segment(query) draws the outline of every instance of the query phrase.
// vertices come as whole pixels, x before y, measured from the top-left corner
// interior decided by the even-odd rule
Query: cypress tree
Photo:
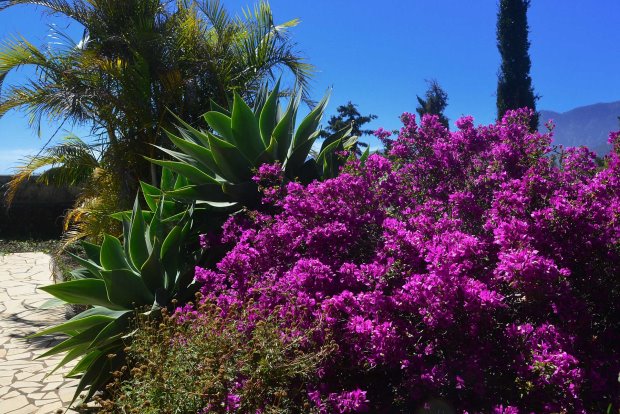
[[[501,68],[498,76],[497,97],[497,115],[500,120],[507,110],[527,107],[535,111],[529,127],[532,131],[537,130],[539,117],[536,111],[536,101],[539,97],[534,94],[530,73],[531,63],[529,52],[530,43],[528,39],[529,29],[527,18],[527,11],[530,5],[530,0],[500,0],[497,22],[497,44],[501,57]]]

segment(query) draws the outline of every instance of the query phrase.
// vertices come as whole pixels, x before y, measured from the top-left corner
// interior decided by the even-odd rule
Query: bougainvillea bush
[[[352,159],[337,178],[307,185],[283,182],[278,165],[262,165],[255,178],[264,193],[262,208],[232,216],[225,225],[219,242],[233,246],[215,269],[196,268],[196,279],[201,285],[205,303],[215,303],[224,316],[228,309],[249,308],[242,328],[251,331],[263,314],[277,311],[284,336],[293,341],[320,322],[323,334],[314,332],[308,343],[320,343],[322,334],[337,342],[337,349],[316,368],[315,376],[303,386],[316,412],[410,413],[440,405],[461,413],[597,413],[618,402],[620,357],[620,133],[609,136],[614,149],[600,168],[588,149],[551,150],[551,135],[528,132],[529,110],[511,111],[495,125],[475,127],[471,116],[458,120],[456,132],[448,132],[435,117],[424,117],[419,124],[411,113],[402,115],[403,126],[395,140],[383,130],[376,131],[387,147],[386,155],[372,155],[364,162]],[[219,241],[210,234],[202,239],[203,245]],[[185,308],[184,312],[200,319],[200,311]],[[235,400],[243,413],[244,400]]]

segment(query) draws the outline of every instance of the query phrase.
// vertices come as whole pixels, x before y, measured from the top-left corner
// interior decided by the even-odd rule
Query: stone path
[[[38,307],[51,297],[44,292],[36,290],[37,286],[51,284],[50,257],[42,253],[20,253],[18,254],[0,255],[0,414],[11,414],[56,413],[60,408],[67,407],[75,392],[76,380],[65,380],[61,374],[68,372],[65,366],[52,375],[45,377],[62,358],[63,354],[48,358],[38,360],[34,359],[51,346],[59,342],[59,338],[46,338],[25,339],[26,336],[64,321],[64,307],[44,311]]]

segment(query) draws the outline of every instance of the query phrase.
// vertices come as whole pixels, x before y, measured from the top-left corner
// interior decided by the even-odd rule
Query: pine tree
[[[378,117],[376,115],[370,114],[362,116],[358,110],[356,105],[350,101],[345,105],[341,105],[337,107],[337,115],[333,115],[328,121],[327,127],[319,133],[319,137],[326,138],[333,134],[350,125],[352,126],[352,135],[357,136],[361,138],[364,135],[370,135],[375,131],[367,129],[362,129],[363,126]],[[356,145],[355,151],[359,153],[359,147],[367,147],[368,144],[358,141]]]
[[[370,135],[374,131],[361,129],[362,126],[377,118],[377,116],[372,114],[362,116],[357,109],[357,105],[350,101],[345,105],[341,105],[337,107],[337,113],[339,114],[333,116],[329,119],[328,124],[324,131],[321,132],[320,136],[325,138],[347,126],[352,124],[352,134],[360,137],[363,135]]]
[[[427,80],[428,88],[425,94],[425,100],[417,95],[417,98],[419,105],[416,111],[421,118],[425,114],[437,115],[441,123],[449,130],[449,120],[443,113],[448,103],[448,94],[444,91],[436,80]]]
[[[534,94],[530,73],[531,63],[529,52],[530,43],[528,39],[529,29],[527,18],[527,12],[530,5],[530,0],[500,0],[497,23],[497,44],[502,60],[498,77],[497,96],[497,115],[500,120],[508,110],[527,107],[535,111],[530,124],[531,131],[537,130],[539,117],[536,112],[536,101],[539,97]]]

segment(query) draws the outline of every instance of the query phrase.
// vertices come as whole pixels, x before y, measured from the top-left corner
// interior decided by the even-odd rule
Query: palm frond
[[[59,144],[48,148],[40,154],[26,157],[21,165],[16,168],[16,173],[7,184],[6,199],[7,206],[12,203],[20,187],[37,172],[46,169],[37,177],[37,181],[46,185],[63,186],[74,186],[82,184],[89,180],[95,170],[99,165],[99,161],[91,146],[84,142],[76,136],[70,135]]]
[[[10,7],[20,5],[33,5],[42,7],[53,13],[63,14],[83,24],[89,17],[90,8],[87,1],[79,0],[68,1],[66,0],[0,0],[0,11],[1,11]]]

